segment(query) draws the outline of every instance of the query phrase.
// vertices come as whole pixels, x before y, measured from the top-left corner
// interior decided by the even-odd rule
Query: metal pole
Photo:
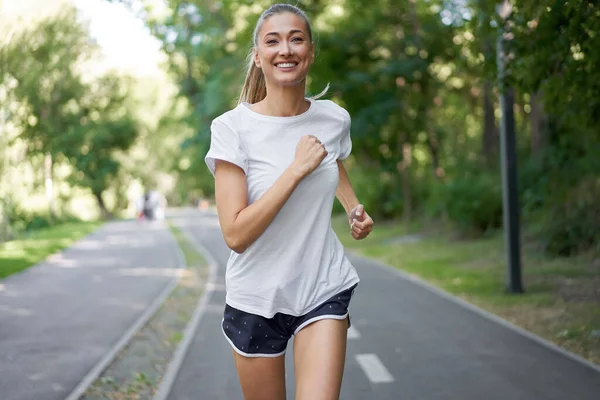
[[[516,145],[514,115],[513,111],[514,99],[513,89],[506,82],[506,71],[504,45],[504,36],[505,30],[504,21],[510,13],[510,2],[506,0],[497,8],[498,12],[502,19],[499,30],[497,45],[497,62],[500,91],[500,103],[502,114],[500,128],[501,161],[503,192],[503,213],[505,244],[507,251],[507,292],[512,293],[522,293],[520,242],[519,213],[518,202]]]

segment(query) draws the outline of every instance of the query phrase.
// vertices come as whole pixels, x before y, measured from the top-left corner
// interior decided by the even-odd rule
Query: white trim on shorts
[[[235,352],[245,357],[255,358],[260,357],[264,357],[273,358],[278,357],[286,353],[286,350],[283,351],[279,353],[274,354],[258,353],[246,353],[238,349],[228,336],[226,334],[222,326],[224,321],[223,317],[221,324],[221,330],[223,334]]]
[[[347,313],[341,316],[339,315],[322,315],[314,317],[308,320],[303,323],[298,327],[296,329],[292,335],[296,335],[301,329],[310,324],[317,321],[325,319],[331,319],[342,320],[348,317],[349,313],[348,311]]]

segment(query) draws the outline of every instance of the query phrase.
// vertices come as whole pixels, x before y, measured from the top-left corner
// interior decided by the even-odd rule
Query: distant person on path
[[[138,210],[138,219],[143,219],[151,221],[154,220],[160,220],[164,219],[164,216],[166,204],[166,200],[162,194],[154,189],[146,192],[136,201],[136,207]]]
[[[216,118],[211,124],[211,145],[205,160],[215,179],[215,196],[220,225],[227,245],[232,249],[227,265],[226,278],[227,294],[222,329],[233,348],[234,359],[245,400],[281,400],[286,398],[284,360],[288,340],[294,335],[294,356],[297,400],[331,400],[339,398],[345,360],[347,332],[350,322],[348,312],[349,302],[359,279],[330,223],[334,197],[338,198],[348,214],[351,234],[356,240],[366,238],[374,223],[357,199],[342,162],[351,152],[350,117],[347,111],[331,101],[305,97],[306,78],[314,58],[314,45],[308,18],[299,8],[285,4],[277,4],[264,11],[255,28],[249,68],[237,107]]]

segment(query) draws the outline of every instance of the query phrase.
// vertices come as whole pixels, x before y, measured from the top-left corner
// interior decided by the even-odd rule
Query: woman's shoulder
[[[240,109],[242,105],[239,105],[234,108],[227,111],[219,115],[212,120],[213,124],[223,124],[228,126],[237,125],[242,118],[243,120],[243,114]]]
[[[332,116],[343,119],[345,121],[350,120],[350,114],[346,109],[335,102],[331,100],[327,99],[319,99],[317,100],[313,100],[316,105],[320,109],[324,112]]]

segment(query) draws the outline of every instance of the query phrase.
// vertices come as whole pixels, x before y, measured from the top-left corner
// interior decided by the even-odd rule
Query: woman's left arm
[[[341,160],[337,160],[337,162],[339,173],[339,182],[336,191],[336,196],[344,208],[346,212],[351,229],[352,235],[354,239],[358,240],[366,238],[373,229],[373,220],[364,210],[364,206],[360,204],[351,184],[346,170]]]

